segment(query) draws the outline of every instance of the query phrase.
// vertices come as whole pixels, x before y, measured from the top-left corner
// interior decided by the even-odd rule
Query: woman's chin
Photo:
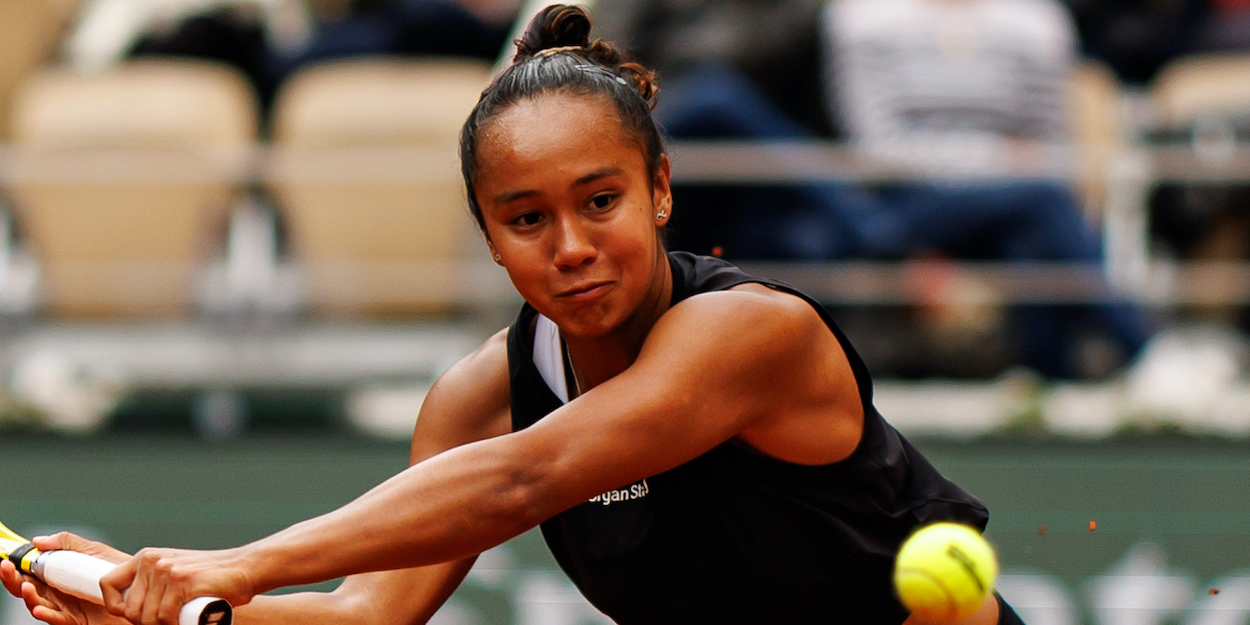
[[[622,325],[623,321],[620,317],[601,305],[591,307],[557,307],[549,317],[560,329],[563,336],[567,339],[592,339],[604,336],[612,333]]]
[[[603,319],[585,319],[575,318],[562,321],[553,320],[560,329],[562,336],[566,339],[595,339],[612,333],[615,328],[614,325],[605,324]]]

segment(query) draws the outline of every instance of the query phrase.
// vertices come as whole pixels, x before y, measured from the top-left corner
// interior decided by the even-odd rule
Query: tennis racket
[[[0,559],[8,559],[21,570],[38,578],[50,586],[68,594],[98,604],[104,604],[99,582],[103,576],[114,569],[116,565],[96,557],[74,551],[62,550],[43,552],[37,549],[29,542],[0,523]],[[225,600],[209,597],[201,597],[186,603],[179,613],[179,625],[230,625],[232,621],[232,606]]]

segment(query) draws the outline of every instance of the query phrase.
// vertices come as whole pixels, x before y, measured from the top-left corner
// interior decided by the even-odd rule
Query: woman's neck
[[[622,372],[635,361],[651,329],[670,306],[673,292],[672,270],[666,253],[661,252],[652,285],[640,306],[620,327],[602,336],[584,338],[564,337],[576,379],[580,387],[577,392],[585,392]]]

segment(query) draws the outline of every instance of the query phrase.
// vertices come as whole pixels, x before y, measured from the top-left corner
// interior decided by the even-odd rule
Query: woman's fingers
[[[37,548],[43,551],[62,549],[79,552],[94,556],[115,564],[119,564],[129,559],[129,555],[106,544],[84,538],[70,532],[63,531],[51,536],[43,536],[35,537],[32,541]]]
[[[212,596],[225,598],[235,605],[246,603],[252,596],[245,576],[231,573],[229,552],[207,552],[146,547],[100,580],[108,612],[140,625],[176,625],[179,613],[185,603],[197,597]]]
[[[58,591],[48,586],[36,578],[21,573],[10,561],[0,561],[0,579],[6,591],[22,600],[29,612],[38,620],[54,625],[125,625],[124,621],[112,617],[100,607]],[[35,538],[34,543],[42,550],[68,549],[83,552],[116,562],[119,553],[124,560],[125,554],[101,543],[90,541],[69,533],[63,533],[53,536]]]
[[[142,568],[144,563],[140,562],[128,586],[119,590],[124,593],[122,599],[124,608],[122,614],[131,622],[137,625],[147,625],[142,622],[143,604],[148,599],[147,594],[149,590],[149,574]],[[131,562],[138,562],[145,557],[145,552],[141,550]]]
[[[49,599],[46,587],[40,588],[30,581],[24,581],[20,589],[20,597],[25,604],[28,610],[33,612],[37,608],[41,607],[48,608],[55,608],[57,604]]]
[[[90,621],[83,612],[81,601],[42,584],[32,581],[27,581],[22,588],[22,598],[29,612],[37,619],[53,625],[103,625],[104,620]]]
[[[158,568],[162,566],[159,562],[152,566],[157,567],[159,575],[139,575],[127,597],[127,617],[134,622],[143,625],[158,625],[158,620],[161,608],[167,601],[168,572]],[[137,613],[138,619],[134,618]]]
[[[162,597],[161,601],[156,613],[157,617],[157,622],[177,625],[180,612],[183,606],[190,597],[184,600],[179,594],[172,592],[165,592]]]
[[[29,612],[37,619],[53,625],[86,625],[84,621],[79,621],[70,614],[62,610],[62,606],[52,601],[48,598],[40,594],[33,583],[27,582],[22,587],[21,596]]]
[[[38,592],[32,593],[41,600],[32,607],[27,597],[28,607],[34,617],[51,625],[131,625],[128,621],[111,615],[105,611],[103,607],[74,597],[51,588],[37,583],[28,585]]]
[[[56,611],[58,604],[49,598],[51,589],[34,578],[23,574],[10,562],[4,560],[0,565],[0,576],[3,580],[4,586],[9,593],[23,601],[28,611],[34,613],[40,609]]]
[[[127,617],[127,590],[135,580],[136,564],[137,558],[132,558],[120,564],[115,569],[104,576],[100,582],[105,608],[111,615]],[[137,593],[136,598],[141,600],[141,593]]]
[[[15,566],[9,560],[0,560],[0,583],[2,583],[6,591],[15,597],[21,598],[22,577],[18,572]]]
[[[47,598],[44,593],[48,593],[48,587],[38,583],[32,578],[21,574],[10,561],[0,561],[0,578],[7,592],[23,601],[27,609],[34,614],[41,609],[49,613],[44,615],[53,618],[57,623],[61,622],[55,612],[56,604]],[[40,618],[49,623],[48,618]]]
[[[186,602],[199,597],[219,597],[237,606],[247,603],[255,593],[240,550],[198,551],[158,548],[145,548],[102,578],[101,586],[107,611],[139,625],[176,625],[179,614]]]
[[[52,625],[86,625],[86,622],[80,622],[68,614],[47,608],[40,607],[31,611],[31,615],[36,619]]]

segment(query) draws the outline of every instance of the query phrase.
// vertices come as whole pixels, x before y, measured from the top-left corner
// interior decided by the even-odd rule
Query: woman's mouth
[[[600,281],[580,284],[560,292],[555,296],[561,299],[577,301],[593,299],[603,294],[612,283],[609,281]]]

